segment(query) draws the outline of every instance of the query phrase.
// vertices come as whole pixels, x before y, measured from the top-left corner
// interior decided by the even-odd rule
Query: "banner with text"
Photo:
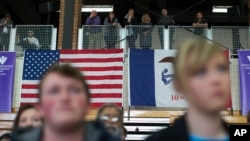
[[[12,99],[14,82],[15,67],[16,53],[14,52],[0,52],[0,112],[11,112],[12,103]]]
[[[239,66],[240,84],[241,101],[242,115],[246,116],[248,112],[250,109],[250,76],[250,50],[246,51],[238,51]]]
[[[163,107],[184,108],[187,106],[185,96],[176,92],[173,86],[173,63],[174,57],[176,53],[176,50],[148,50],[134,49],[130,49],[129,56],[129,96],[130,106],[144,106]]]
[[[185,96],[176,92],[173,85],[173,76],[174,78],[173,66],[174,58],[177,50],[148,50],[134,49],[130,49],[129,54],[129,106],[147,106],[158,107],[181,108],[186,108],[187,106],[186,100]],[[225,49],[224,54],[229,60],[229,51]],[[229,107],[233,106],[231,105],[231,98],[225,106],[229,108]]]

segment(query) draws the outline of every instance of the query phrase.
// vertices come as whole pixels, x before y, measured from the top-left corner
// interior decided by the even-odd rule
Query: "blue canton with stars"
[[[23,80],[40,80],[40,79],[47,71],[52,65],[58,64],[60,55],[59,51],[51,50],[26,50],[25,53],[24,61],[23,74]]]

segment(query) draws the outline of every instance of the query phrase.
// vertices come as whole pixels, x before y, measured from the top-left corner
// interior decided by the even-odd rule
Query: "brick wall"
[[[78,29],[80,28],[81,22],[81,9],[83,0],[74,0],[74,12],[73,23],[73,27],[64,27],[64,23],[65,7],[65,0],[61,0],[60,3],[60,12],[58,34],[58,41],[57,46],[58,44],[58,49],[62,49],[63,45],[62,46],[63,35],[66,34],[72,34],[72,49],[77,49],[78,41]],[[64,32],[63,28],[73,28],[73,32],[71,33],[62,33]]]

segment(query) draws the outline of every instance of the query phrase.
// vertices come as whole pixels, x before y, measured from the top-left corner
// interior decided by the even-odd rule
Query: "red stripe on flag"
[[[108,62],[122,62],[123,60],[123,58],[119,57],[121,58],[106,58],[108,59],[102,58],[84,58],[70,59],[60,59],[60,62],[72,62],[76,63],[83,62],[83,63],[90,62],[92,63],[97,62],[103,63],[103,62],[107,63]]]
[[[103,80],[107,79],[112,80],[113,78],[113,80],[117,79],[121,80],[119,79],[122,79],[122,75],[107,75],[103,76],[85,76],[85,79],[88,80]]]
[[[121,93],[119,94],[114,94],[110,93],[112,94],[108,93],[110,94],[91,94],[91,98],[122,98],[122,94]]]
[[[26,103],[23,102],[21,103],[20,104],[21,107],[28,105],[26,104],[29,104],[36,106],[40,104],[38,103],[28,103],[24,102]]]
[[[22,84],[22,89],[38,89],[38,85],[34,84]]]
[[[114,66],[112,67],[77,67],[79,70],[84,71],[122,71],[123,70],[122,66]]]
[[[87,86],[91,89],[113,89],[122,88],[122,84],[100,84],[98,85],[89,85]]]
[[[99,108],[105,104],[111,104],[109,103],[91,103],[91,107],[95,108]],[[114,104],[118,106],[118,107],[122,107],[122,103],[112,103]]]
[[[22,93],[21,96],[21,98],[39,98],[39,95],[37,94],[28,94]]]
[[[73,54],[71,55],[76,54],[84,54],[82,55],[87,54],[112,54],[123,53],[123,49],[108,49],[110,50],[104,49],[106,50],[60,50],[60,54]]]

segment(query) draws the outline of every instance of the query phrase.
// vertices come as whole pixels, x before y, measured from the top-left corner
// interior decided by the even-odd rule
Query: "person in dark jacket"
[[[223,53],[222,49],[214,44],[208,42],[204,40],[194,39],[184,43],[178,50],[174,63],[174,75],[175,73],[174,84],[175,88],[178,93],[184,94],[189,103],[188,109],[186,114],[175,120],[171,126],[158,132],[146,139],[146,141],[229,141],[229,135],[226,123],[222,120],[220,112],[226,109],[226,106],[230,98],[230,84],[229,65],[229,61]]]
[[[158,18],[157,25],[162,26],[164,26],[165,30],[166,29],[170,26],[176,25],[175,24],[174,18],[173,16],[169,16],[168,14],[168,10],[165,8],[164,7],[161,11],[161,16]],[[158,29],[159,38],[161,43],[161,48],[164,49],[164,29],[160,27]],[[171,49],[173,48],[172,45],[174,32],[174,28],[169,28],[169,48]]]
[[[107,45],[107,48],[114,49],[115,47],[118,36],[118,29],[119,25],[118,20],[115,16],[115,13],[114,12],[110,12],[108,16],[108,17],[105,18],[104,25],[107,25],[106,30],[104,37],[105,41]]]
[[[102,124],[97,122],[86,122],[83,120],[87,114],[90,108],[90,93],[86,82],[83,76],[79,70],[67,64],[63,65],[58,65],[51,68],[49,70],[43,77],[40,82],[38,87],[39,101],[39,112],[43,119],[43,125],[39,127],[32,129],[18,130],[20,129],[14,129],[12,133],[12,141],[119,141],[120,139],[114,137],[106,131]]]
[[[208,27],[208,25],[207,21],[203,18],[203,14],[201,12],[197,12],[196,17],[193,21],[193,27],[195,27],[194,30],[195,34],[202,35],[204,36],[204,29]]]
[[[0,51],[8,51],[9,47],[10,32],[11,28],[13,25],[13,21],[11,20],[11,16],[10,14],[6,14],[4,18],[0,19]]]
[[[121,129],[123,126],[123,113],[122,109],[114,104],[110,103],[112,104],[106,104],[104,105],[98,110],[96,120],[101,121],[109,132],[113,135],[121,138],[122,139]]]
[[[140,47],[144,49],[150,49],[152,45],[152,31],[153,29],[150,17],[148,14],[143,14],[140,25],[141,25],[140,28]]]
[[[127,35],[128,47],[133,48],[137,47],[136,46],[135,44],[137,37],[138,31],[138,27],[135,26],[138,25],[138,21],[137,18],[134,13],[134,9],[130,9],[129,8],[128,13],[124,18],[124,22],[127,27]]]

